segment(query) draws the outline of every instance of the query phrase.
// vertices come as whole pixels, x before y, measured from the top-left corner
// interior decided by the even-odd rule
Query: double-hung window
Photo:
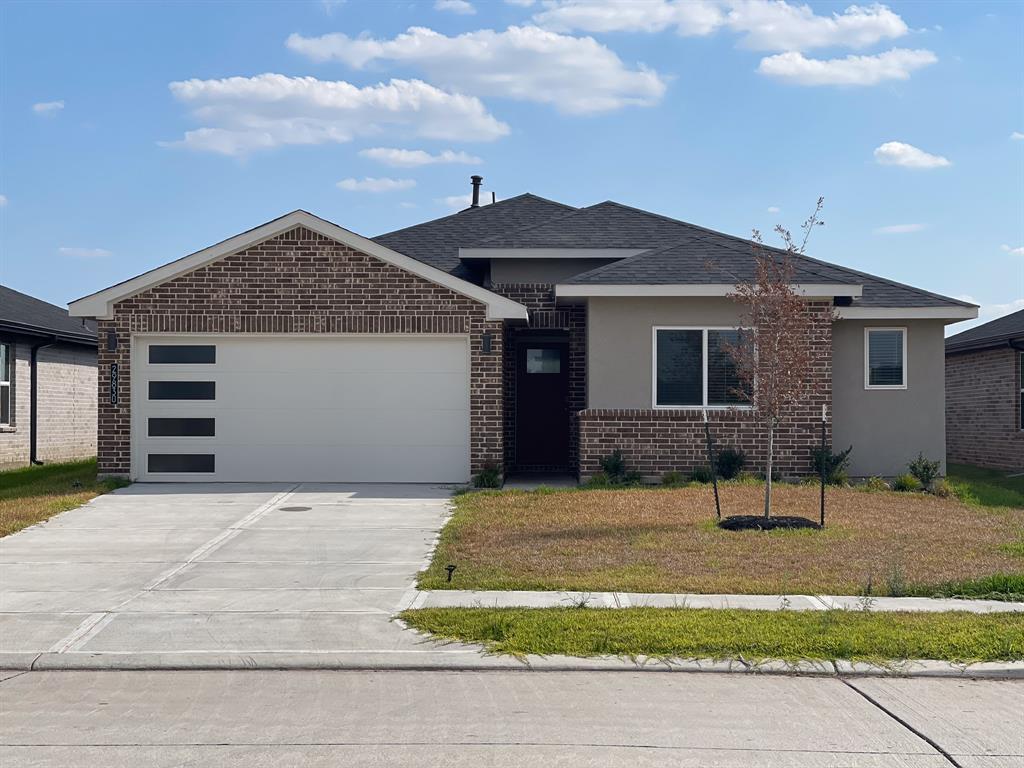
[[[729,352],[729,347],[738,347],[742,342],[742,331],[734,328],[691,328],[655,327],[653,343],[653,405],[658,408],[715,407],[750,407],[749,394],[737,375],[736,367]]]
[[[865,389],[907,389],[907,328],[865,328]]]
[[[13,349],[12,344],[0,343],[0,426],[11,426],[13,417],[13,407],[11,383],[14,365],[12,353]]]

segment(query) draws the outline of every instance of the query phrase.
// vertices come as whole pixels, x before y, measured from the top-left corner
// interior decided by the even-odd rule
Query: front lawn
[[[629,488],[612,490],[512,491],[467,493],[455,499],[456,513],[445,528],[431,565],[420,577],[421,588],[494,589],[781,594],[969,594],[1024,593],[1024,508],[984,508],[920,493],[871,492],[849,488],[829,488],[827,526],[824,531],[727,532],[715,527],[712,489],[708,484],[672,489]],[[818,488],[780,484],[775,491],[775,513],[817,516]],[[762,486],[729,482],[721,487],[724,515],[756,511],[762,503]],[[1002,574],[995,590],[981,580]],[[450,584],[444,566],[456,565]]]
[[[1005,472],[961,464],[949,464],[947,468],[947,479],[957,496],[967,503],[983,506],[997,507],[1001,506],[1024,507],[1024,475],[1011,477]]]
[[[431,633],[436,639],[480,643],[493,653],[586,656],[646,656],[660,658],[739,658],[751,661],[778,659],[793,662],[801,660],[842,660],[882,662],[909,659],[930,659],[964,663],[982,661],[1014,661],[1024,659],[1024,614],[918,613],[881,613],[854,611],[752,611],[673,608],[632,608],[628,609],[570,608],[531,609],[509,608],[432,608],[402,612],[401,619],[420,631]]]
[[[97,467],[95,459],[84,461],[28,467],[0,472],[0,537],[6,536],[60,513],[77,507],[95,497],[127,484],[120,480],[96,480]]]

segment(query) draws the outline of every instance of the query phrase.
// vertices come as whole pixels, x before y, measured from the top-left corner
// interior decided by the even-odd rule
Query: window
[[[149,364],[216,364],[216,345],[159,345],[154,344],[149,346]]]
[[[907,337],[905,328],[865,328],[865,389],[907,389],[906,357]]]
[[[153,473],[215,473],[215,454],[148,454],[148,472]]]
[[[0,425],[7,426],[12,425],[13,411],[12,391],[11,382],[14,365],[12,353],[13,347],[9,344],[0,344]]]
[[[149,381],[149,400],[215,400],[215,382],[207,381]]]
[[[529,374],[556,374],[560,373],[561,367],[561,349],[541,348],[539,349],[529,348],[526,351],[526,372]]]
[[[742,339],[742,331],[736,329],[654,328],[654,407],[749,407],[750,395],[741,393],[745,389],[737,374],[735,365],[728,351],[728,346],[738,346]]]
[[[148,437],[215,437],[215,418],[148,418]]]

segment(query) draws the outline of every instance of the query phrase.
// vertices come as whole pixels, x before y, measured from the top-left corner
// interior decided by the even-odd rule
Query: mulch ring
[[[737,515],[724,518],[717,524],[721,529],[733,531],[754,530],[767,531],[781,529],[821,529],[820,524],[807,518],[796,516],[779,516],[765,517],[761,515]]]

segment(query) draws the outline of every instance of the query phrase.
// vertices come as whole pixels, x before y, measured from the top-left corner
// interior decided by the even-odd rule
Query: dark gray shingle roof
[[[9,331],[22,330],[29,333],[40,334],[56,334],[66,339],[96,345],[96,325],[94,321],[71,317],[67,310],[61,308],[4,286],[0,285],[0,326]]]
[[[945,342],[947,351],[964,351],[1002,344],[1009,341],[1017,341],[1024,342],[1024,310],[1020,310],[946,338]]]

